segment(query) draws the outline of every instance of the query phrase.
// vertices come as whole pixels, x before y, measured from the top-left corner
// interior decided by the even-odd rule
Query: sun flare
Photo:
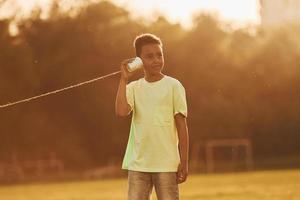
[[[183,26],[188,27],[192,24],[192,20],[194,15],[200,12],[212,12],[218,15],[220,19],[224,21],[228,21],[242,25],[249,24],[259,24],[259,4],[258,0],[245,0],[241,1],[227,0],[184,0],[186,1],[178,0],[154,0],[150,1],[144,0],[130,0],[132,1],[124,0],[113,0],[116,4],[127,8],[134,17],[138,17],[142,16],[149,19],[155,18],[157,14],[164,15],[169,21],[174,22],[180,22]]]
[[[147,20],[154,20],[159,15],[164,15],[171,23],[179,23],[186,27],[191,27],[193,17],[196,13],[203,12],[212,12],[218,15],[219,18],[224,21],[228,21],[233,23],[243,25],[251,23],[252,24],[259,24],[259,17],[258,0],[245,0],[241,1],[227,0],[184,0],[186,1],[178,0],[154,0],[150,1],[146,0],[112,0],[110,1],[128,10],[133,17],[141,17]],[[9,3],[0,10],[0,17],[7,16],[15,14],[19,17],[27,17],[36,6],[41,7],[44,12],[44,17],[47,17],[47,11],[51,4],[52,0],[17,0],[15,1],[6,1],[13,3]],[[87,1],[79,0],[63,0],[58,2],[65,7],[70,7],[81,4],[84,2],[98,2],[102,0],[91,0]]]

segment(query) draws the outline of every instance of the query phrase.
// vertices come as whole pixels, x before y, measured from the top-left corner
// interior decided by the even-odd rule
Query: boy
[[[137,36],[134,42],[134,46],[136,51],[136,56],[140,57],[143,62],[144,78],[132,82],[127,85],[128,81],[134,72],[127,71],[127,65],[132,59],[123,61],[121,67],[121,75],[116,100],[115,108],[117,116],[127,116],[133,112],[129,138],[127,147],[123,162],[122,168],[128,170],[128,200],[149,200],[154,185],[158,200],[179,200],[178,185],[186,180],[188,173],[188,149],[189,143],[186,119],[187,115],[187,107],[185,94],[185,90],[179,81],[163,74],[162,71],[164,64],[164,60],[161,40],[157,36],[148,33]]]

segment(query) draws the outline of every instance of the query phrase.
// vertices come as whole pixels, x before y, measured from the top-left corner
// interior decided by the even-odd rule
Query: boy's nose
[[[155,57],[155,61],[156,63],[161,61],[160,57]]]

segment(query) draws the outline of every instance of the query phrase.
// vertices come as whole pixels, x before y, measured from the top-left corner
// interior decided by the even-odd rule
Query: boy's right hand
[[[123,61],[122,60],[121,67],[121,78],[122,80],[127,82],[132,76],[133,74],[133,72],[129,72],[127,68],[128,63],[132,62],[135,58],[129,58],[131,59],[127,59]]]

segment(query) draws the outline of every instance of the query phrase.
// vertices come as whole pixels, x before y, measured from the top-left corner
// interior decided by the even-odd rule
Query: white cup
[[[133,61],[127,64],[127,68],[129,72],[132,72],[143,67],[143,63],[141,59],[142,58],[136,57]]]

